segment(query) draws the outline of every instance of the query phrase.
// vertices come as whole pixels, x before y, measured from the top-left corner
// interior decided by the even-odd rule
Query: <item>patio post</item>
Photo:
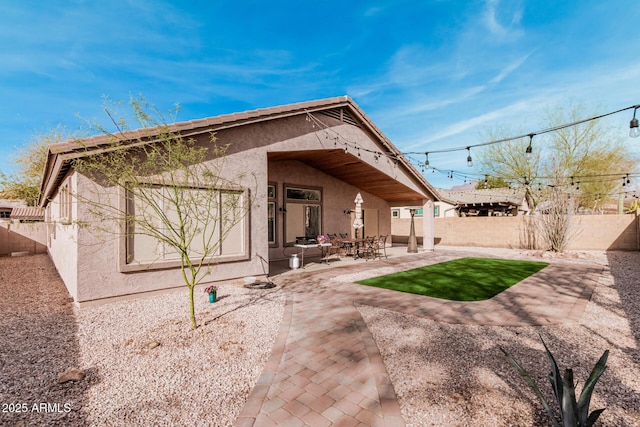
[[[427,200],[424,202],[423,209],[422,227],[423,231],[423,249],[427,251],[433,251],[435,244],[435,234],[434,211],[434,202],[431,200]]]

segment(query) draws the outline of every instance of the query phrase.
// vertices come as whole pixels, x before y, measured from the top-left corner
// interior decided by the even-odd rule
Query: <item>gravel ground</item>
[[[508,258],[534,259],[544,257],[553,262],[587,263],[605,265],[608,269],[595,291],[579,323],[539,327],[489,327],[454,325],[422,319],[368,306],[358,307],[377,343],[399,399],[402,412],[408,426],[527,426],[550,425],[548,418],[534,395],[501,353],[499,347],[506,349],[533,375],[550,402],[554,402],[547,377],[549,365],[538,335],[542,335],[553,353],[561,369],[573,368],[578,390],[582,387],[594,364],[606,349],[610,350],[607,369],[595,389],[590,410],[607,407],[597,425],[608,426],[640,426],[640,253],[603,252],[577,252],[554,256],[537,252],[474,248],[472,252]]]
[[[249,290],[239,286],[222,286],[218,291],[218,302],[210,305],[205,294],[196,290],[196,311],[201,327],[194,331],[189,327],[187,291],[179,290],[157,296],[74,309],[56,272],[47,257],[43,255],[26,258],[0,258],[0,323],[3,333],[0,339],[0,362],[2,369],[0,403],[27,403],[28,412],[0,413],[0,425],[128,426],[137,425],[171,426],[182,425],[229,426],[238,414],[265,364],[278,331],[284,308],[284,296],[277,290]],[[88,376],[82,381],[57,384],[57,375],[70,367],[82,368]],[[36,273],[32,290],[21,284],[26,260]],[[33,403],[60,403],[61,411],[44,413],[32,411]],[[158,347],[150,348],[150,343],[158,343]],[[71,410],[65,411],[65,402]]]
[[[201,292],[196,293],[200,327],[195,333],[189,329],[185,289],[157,296],[75,309],[47,255],[17,258],[0,258],[0,396],[0,425],[36,426],[133,425],[188,425],[231,426],[268,357],[282,318],[285,296],[277,290],[250,291],[241,287],[225,286],[219,290],[219,301],[211,306]],[[541,332],[562,368],[573,367],[579,390],[604,349],[611,351],[606,372],[596,387],[591,408],[607,407],[598,424],[609,426],[640,426],[640,253],[579,252],[553,257],[552,262],[593,263],[609,267],[579,323],[540,327],[482,327],[445,324],[366,306],[358,307],[377,341],[409,426],[525,426],[548,425],[548,421],[538,402],[500,352],[498,345],[508,350],[529,370],[549,396],[548,364],[537,334]],[[541,252],[472,248],[473,253],[523,259],[550,258]],[[83,381],[58,384],[57,375],[69,367],[80,367],[87,375]],[[23,280],[28,265],[29,281]]]

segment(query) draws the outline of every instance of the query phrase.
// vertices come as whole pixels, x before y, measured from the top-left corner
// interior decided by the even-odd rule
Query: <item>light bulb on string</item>
[[[430,153],[426,152],[425,155],[426,157],[425,162],[424,164],[427,169],[429,168],[429,161],[428,154]]]
[[[532,142],[534,134],[529,134],[529,138],[530,138],[528,147],[526,149],[526,154],[527,160],[530,160],[532,153]]]
[[[467,161],[467,166],[472,168],[473,164],[472,158],[470,152],[470,147],[466,147],[466,148],[468,152]]]
[[[637,109],[640,108],[640,106],[635,106],[632,120],[630,122],[630,127],[629,136],[633,138],[636,138],[640,136],[640,133],[639,122],[636,116]]]

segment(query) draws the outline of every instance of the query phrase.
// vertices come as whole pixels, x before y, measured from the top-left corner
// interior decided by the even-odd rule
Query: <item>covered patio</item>
[[[304,150],[268,152],[268,173],[271,198],[269,202],[270,242],[269,261],[287,261],[294,252],[300,254],[300,249],[294,246],[302,238],[314,238],[319,235],[336,235],[348,238],[371,236],[387,236],[387,248],[391,248],[391,208],[397,206],[417,206],[425,208],[425,212],[433,211],[432,202],[428,195],[413,188],[398,177],[407,178],[405,166],[399,167],[385,156],[368,159],[370,153],[354,153],[344,149]],[[355,217],[355,197],[361,193],[364,228],[358,230],[357,236],[353,224]],[[320,248],[304,254],[306,260],[310,256],[320,259]],[[426,229],[432,228],[433,215],[425,215]],[[433,242],[427,240],[425,249],[433,250]],[[378,164],[384,162],[389,171],[385,173]],[[422,185],[417,178],[411,177],[414,185]]]

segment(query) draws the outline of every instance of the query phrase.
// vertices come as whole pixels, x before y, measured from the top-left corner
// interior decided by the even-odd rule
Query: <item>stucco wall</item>
[[[275,151],[285,152],[303,150],[334,149],[333,142],[325,139],[325,131],[312,126],[304,115],[292,117],[221,130],[216,133],[217,143],[222,146],[228,145],[227,155],[224,160],[223,175],[233,183],[249,189],[252,197],[248,235],[248,260],[220,263],[212,266],[211,273],[202,283],[216,281],[237,281],[246,276],[260,276],[268,273],[267,260],[285,256],[282,246],[270,250],[268,245],[267,186],[269,181],[278,182],[278,206],[282,206],[282,183],[323,187],[323,233],[337,233],[350,228],[350,217],[342,211],[353,208],[355,195],[359,190],[324,173],[295,161],[285,164],[268,164],[268,153]],[[53,235],[49,251],[63,279],[76,301],[81,302],[183,286],[184,282],[179,268],[156,270],[152,269],[134,272],[120,272],[119,255],[122,244],[115,225],[102,237],[90,223],[80,229],[73,225],[52,225]],[[322,117],[325,122],[335,127],[342,137],[361,147],[376,150],[380,148],[365,131],[354,126],[342,124],[329,117]],[[100,197],[114,204],[118,203],[118,196],[82,175],[74,174],[72,188],[86,197]],[[418,192],[424,191],[415,177],[407,175],[403,169],[385,161],[375,163],[372,153],[363,153],[362,159]],[[363,191],[364,209],[378,209],[379,234],[390,234],[390,206],[384,201]],[[74,220],[86,221],[90,216],[85,206],[74,201]],[[201,135],[196,138],[203,145],[208,143],[209,135]],[[49,208],[54,213],[57,208],[55,198]],[[282,234],[278,241],[282,244]]]
[[[77,301],[78,299],[78,279],[77,270],[78,252],[77,248],[78,232],[78,225],[71,223],[62,223],[60,216],[60,194],[57,193],[47,207],[47,211],[45,215],[47,226],[47,234],[48,251],[57,270],[72,297]],[[72,188],[77,188],[78,178],[78,174],[72,174],[65,182],[69,182]],[[72,218],[78,218],[78,210],[77,203],[74,201],[72,205]]]
[[[83,302],[106,298],[185,286],[180,268],[173,268],[157,270],[151,269],[124,273],[119,271],[119,252],[121,242],[117,232],[117,224],[112,224],[111,232],[101,233],[91,226],[81,228],[79,232],[78,245],[78,287],[77,302]],[[249,249],[249,261],[225,262],[212,265],[209,273],[201,283],[234,280],[249,276],[260,276],[266,273],[268,269],[258,255],[267,260],[266,229],[266,206],[257,199],[250,208],[249,219],[252,223],[248,229]],[[225,158],[224,174],[237,185],[250,189],[251,195],[266,194],[266,162],[262,163],[250,153],[236,153]],[[78,190],[86,196],[94,197],[98,193],[103,199],[109,194],[113,204],[117,203],[117,194],[104,188],[96,187],[96,183],[80,175]],[[86,205],[80,203],[80,217],[84,218],[91,217],[86,210]]]
[[[519,216],[511,217],[435,218],[435,234],[436,244],[456,246],[468,246],[522,248],[528,247],[532,240],[532,225],[536,220],[536,216]],[[579,215],[573,216],[574,223],[572,236],[567,249],[572,250],[640,250],[640,235],[637,215]],[[402,236],[409,236],[409,220],[403,219],[393,219],[392,224],[392,234],[400,240]],[[422,237],[422,226],[420,221],[416,221],[416,234]]]
[[[0,221],[0,256],[10,255],[13,253],[24,253],[33,254],[46,253],[46,225],[44,222],[22,223],[15,221]]]

